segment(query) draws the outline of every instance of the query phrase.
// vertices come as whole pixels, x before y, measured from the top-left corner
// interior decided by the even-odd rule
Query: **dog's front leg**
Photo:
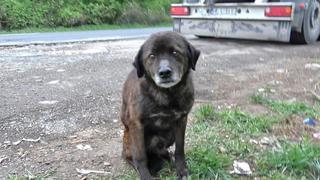
[[[131,124],[129,132],[130,134],[131,140],[133,161],[136,168],[140,175],[141,180],[150,180],[153,178],[152,177],[147,167],[147,159],[145,147],[144,136],[144,129],[142,125],[139,121],[132,121],[135,122]]]
[[[187,121],[187,116],[177,122],[175,134],[175,147],[176,145],[175,154],[175,161],[177,174],[179,178],[179,179],[183,180],[187,179],[188,173],[188,171],[186,165],[184,149],[185,132]]]

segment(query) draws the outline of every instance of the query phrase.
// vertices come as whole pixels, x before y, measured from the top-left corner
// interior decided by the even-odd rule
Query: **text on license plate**
[[[212,8],[211,10],[211,14],[214,15],[236,15],[237,11],[236,12],[236,8]]]

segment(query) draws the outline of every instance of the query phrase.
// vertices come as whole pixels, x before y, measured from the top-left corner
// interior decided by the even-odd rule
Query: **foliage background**
[[[122,0],[0,0],[0,30],[10,30],[31,27],[57,27],[59,26],[70,27],[89,24],[136,24],[134,23],[152,25],[157,23],[169,21],[170,17],[168,12],[171,3],[180,2],[176,0],[126,0],[128,1]]]

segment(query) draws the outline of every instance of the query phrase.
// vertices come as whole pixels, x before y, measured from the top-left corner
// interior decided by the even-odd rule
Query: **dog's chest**
[[[187,113],[186,111],[169,110],[165,111],[151,112],[147,117],[147,123],[150,127],[160,129],[168,129],[174,127],[174,124],[179,120],[185,116],[187,115]]]

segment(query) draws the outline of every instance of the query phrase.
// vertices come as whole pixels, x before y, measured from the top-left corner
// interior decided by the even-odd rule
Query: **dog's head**
[[[136,69],[138,77],[146,76],[153,80],[156,85],[163,88],[169,88],[179,83],[181,80],[184,74],[188,73],[190,69],[195,70],[196,63],[199,57],[200,52],[191,45],[185,38],[178,34],[173,32],[161,32],[153,35],[142,45],[137,55],[133,64]]]

